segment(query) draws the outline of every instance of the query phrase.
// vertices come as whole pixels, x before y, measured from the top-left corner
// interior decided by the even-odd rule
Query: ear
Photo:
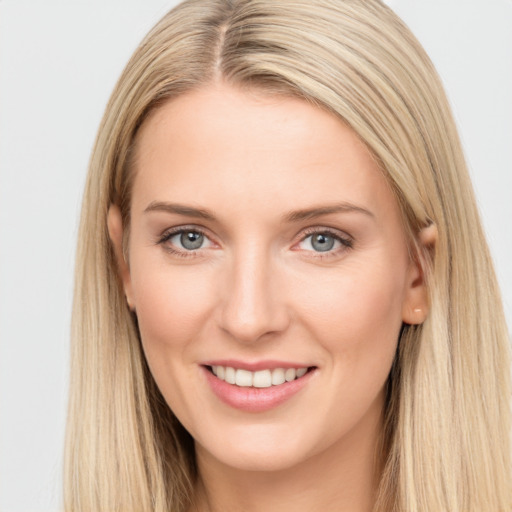
[[[402,321],[407,324],[414,325],[423,323],[428,315],[429,309],[429,300],[425,272],[425,254],[434,250],[438,238],[437,228],[433,223],[421,230],[418,236],[418,253],[411,259],[406,284],[407,288],[402,308]]]
[[[107,225],[110,239],[112,243],[119,273],[119,274],[130,310],[134,310],[131,281],[130,271],[128,263],[125,258],[123,247],[123,229],[121,212],[118,206],[114,204],[111,204],[108,211],[107,221]]]

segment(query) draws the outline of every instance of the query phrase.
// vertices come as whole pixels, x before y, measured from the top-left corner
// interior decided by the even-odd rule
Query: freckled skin
[[[121,265],[126,294],[137,313],[144,350],[153,375],[169,406],[195,439],[200,468],[209,474],[243,470],[291,472],[305,462],[346,470],[347,476],[370,481],[374,450],[381,427],[383,390],[393,359],[402,322],[415,323],[413,309],[426,306],[419,270],[409,259],[397,203],[381,171],[357,136],[334,116],[297,99],[272,97],[218,85],[205,87],[172,100],[149,117],[139,133],[129,249],[130,267]],[[307,386],[285,403],[272,410],[254,414],[237,410],[219,401],[205,382],[201,361],[226,358],[253,361],[264,359],[302,362],[317,369]],[[340,212],[288,223],[283,218],[289,211],[347,202],[371,212]],[[179,245],[179,235],[158,244],[166,230],[180,226],[205,232],[204,246],[192,254]],[[154,201],[178,203],[213,212],[214,221],[173,213],[144,211]],[[337,242],[333,251],[316,252],[307,237],[312,229],[350,238],[352,248]],[[120,222],[114,210],[108,224],[114,241],[120,240]]]

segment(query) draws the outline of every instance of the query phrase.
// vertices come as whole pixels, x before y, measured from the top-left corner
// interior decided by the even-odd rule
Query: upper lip
[[[315,365],[304,363],[286,361],[272,360],[263,360],[251,362],[231,359],[217,359],[215,360],[210,360],[200,363],[204,366],[218,366],[231,367],[237,369],[242,369],[254,372],[261,370],[280,368],[286,369],[289,368],[308,368]]]

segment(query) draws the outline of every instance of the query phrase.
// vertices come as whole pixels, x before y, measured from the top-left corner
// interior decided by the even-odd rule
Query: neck
[[[366,421],[355,426],[349,433],[325,450],[315,454],[292,467],[274,471],[247,471],[227,466],[197,445],[196,452],[199,473],[193,510],[199,512],[236,512],[242,510],[249,512],[261,512],[271,510],[275,512],[310,512],[316,510],[327,512],[371,512],[375,501],[376,492],[381,473],[382,447],[381,441],[382,421],[380,413],[373,422]]]

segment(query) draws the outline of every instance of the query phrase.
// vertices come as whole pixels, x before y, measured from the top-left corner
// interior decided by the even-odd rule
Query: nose
[[[289,324],[289,312],[287,307],[284,289],[276,265],[272,264],[271,257],[259,248],[245,249],[241,255],[235,257],[223,283],[225,289],[221,292],[220,311],[220,327],[232,337],[241,343],[252,343],[269,336],[284,332]]]

